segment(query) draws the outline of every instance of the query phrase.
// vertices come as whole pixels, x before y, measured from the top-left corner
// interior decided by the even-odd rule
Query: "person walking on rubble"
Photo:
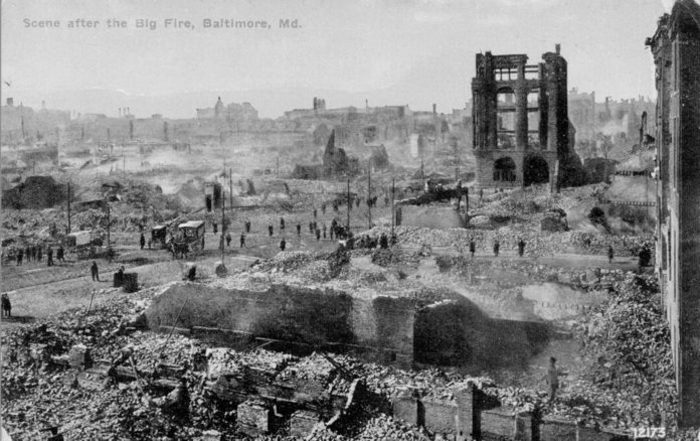
[[[240,248],[244,248],[245,246],[245,233],[241,233],[240,240]]]
[[[518,245],[518,253],[519,257],[523,257],[526,244],[522,238],[520,238],[520,239],[517,245]]]
[[[473,238],[470,238],[469,247],[469,251],[471,255],[471,258],[474,258],[476,247],[476,245]]]
[[[614,251],[612,245],[609,245],[607,254],[609,262],[611,265],[614,257]]]
[[[98,281],[99,283],[99,272],[97,264],[94,260],[91,267],[91,272],[92,280],[94,281]]]
[[[500,246],[498,239],[496,239],[493,246],[493,249],[495,257],[497,257],[499,256]]]
[[[286,246],[286,242],[284,238],[283,237],[280,243],[280,249],[281,251],[285,251]]]

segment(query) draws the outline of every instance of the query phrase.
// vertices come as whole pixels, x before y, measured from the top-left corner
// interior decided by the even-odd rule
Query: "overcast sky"
[[[661,0],[250,0],[2,0],[2,95],[26,97],[30,106],[33,94],[93,89],[124,92],[130,96],[152,96],[199,92],[274,91],[290,95],[276,100],[272,93],[251,102],[266,116],[277,117],[292,103],[298,108],[309,107],[314,92],[339,92],[346,102],[327,102],[328,107],[363,106],[365,96],[372,105],[408,104],[414,109],[428,109],[434,101],[442,111],[462,107],[469,98],[475,53],[491,50],[494,54],[527,53],[534,64],[558,42],[569,67],[569,88],[596,92],[598,99],[655,96],[652,58],[643,41],[655,32],[657,19],[665,12]],[[205,19],[267,20],[271,29],[204,29]],[[25,28],[25,20],[60,20],[60,28]],[[69,29],[69,20],[82,19],[100,20],[97,28]],[[164,19],[190,20],[195,28],[165,29]],[[194,116],[193,109],[161,109],[166,116]],[[279,19],[298,19],[299,29],[279,29]],[[136,19],[156,20],[157,29],[136,28]],[[127,28],[107,28],[106,19],[127,20]],[[77,103],[50,103],[52,108],[74,107]],[[98,109],[101,103],[85,103],[85,108]],[[105,108],[102,112],[116,115],[117,109]],[[199,107],[214,105],[206,100]]]

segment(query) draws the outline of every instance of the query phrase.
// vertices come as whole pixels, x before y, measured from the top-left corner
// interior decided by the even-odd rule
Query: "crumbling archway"
[[[534,184],[549,183],[549,165],[545,159],[538,155],[527,155],[524,161],[523,178],[523,185],[528,186]]]
[[[493,181],[498,182],[512,182],[516,181],[516,165],[513,159],[509,157],[501,157],[495,161],[493,171]]]

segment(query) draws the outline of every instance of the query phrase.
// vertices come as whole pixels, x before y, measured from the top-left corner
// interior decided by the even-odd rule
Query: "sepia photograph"
[[[3,0],[0,9],[0,240],[0,441],[350,441],[567,441],[700,440],[700,0]]]

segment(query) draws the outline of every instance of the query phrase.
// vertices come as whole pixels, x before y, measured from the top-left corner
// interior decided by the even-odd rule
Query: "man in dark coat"
[[[97,264],[94,260],[91,267],[91,272],[92,280],[94,281],[98,281],[99,283],[99,272]]]
[[[284,238],[283,238],[280,243],[280,249],[281,251],[285,251],[286,246],[286,242]]]
[[[141,250],[143,250],[146,242],[145,237],[143,233],[141,233],[139,242]]]

